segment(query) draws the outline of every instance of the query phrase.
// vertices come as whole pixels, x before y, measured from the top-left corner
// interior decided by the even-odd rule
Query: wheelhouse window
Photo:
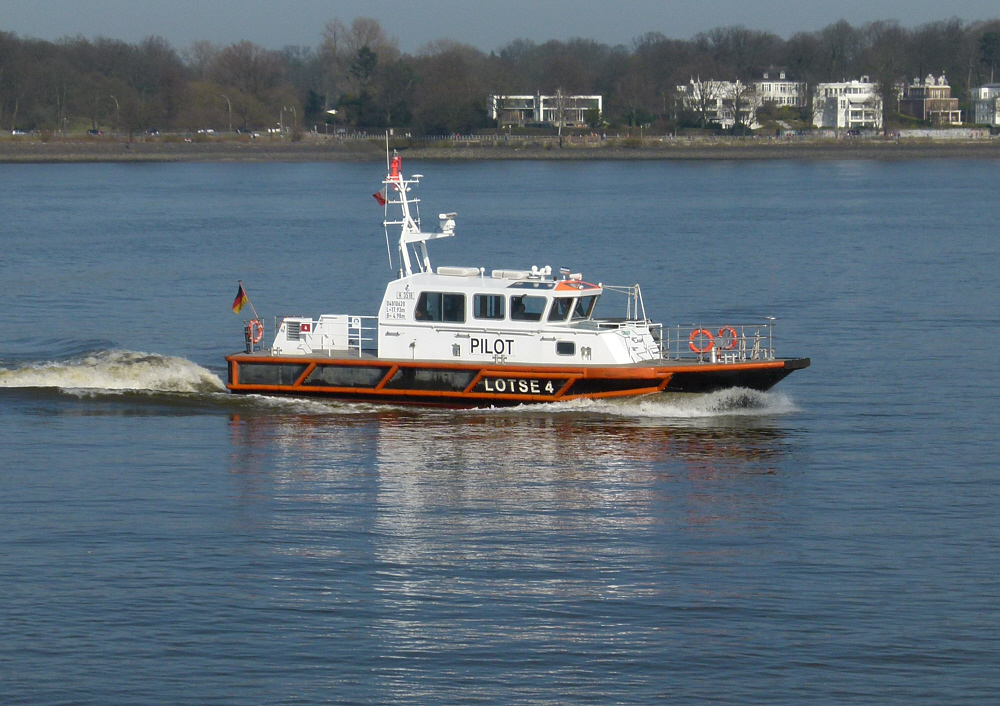
[[[465,312],[465,294],[458,294],[431,292],[422,292],[417,301],[414,311],[414,319],[418,321],[464,323],[466,319]]]
[[[545,311],[547,301],[546,297],[528,295],[510,296],[510,316],[511,320],[533,321],[540,321]]]
[[[501,320],[505,318],[505,297],[501,295],[476,294],[474,297],[474,305],[473,316],[478,319],[490,319]]]
[[[573,312],[572,320],[588,319],[592,313],[598,297],[597,295],[592,295],[590,296],[582,297],[577,300]]]
[[[569,316],[574,304],[575,298],[568,297],[566,298],[555,298],[547,319],[550,322],[561,322],[566,320]]]

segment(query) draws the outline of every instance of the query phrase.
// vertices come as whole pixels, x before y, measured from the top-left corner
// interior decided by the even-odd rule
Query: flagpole
[[[239,280],[239,285],[243,292],[246,296],[248,305],[249,304],[254,315],[254,318],[259,320],[259,317],[245,289],[242,284],[242,280]]]

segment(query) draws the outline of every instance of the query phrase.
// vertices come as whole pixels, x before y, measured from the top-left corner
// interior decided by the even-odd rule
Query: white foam
[[[15,388],[55,388],[66,391],[101,391],[112,392],[135,391],[189,393],[211,393],[226,390],[223,382],[210,371],[184,358],[131,351],[107,350],[64,361],[49,361],[26,364],[13,369],[0,369],[0,387]]]
[[[240,399],[247,400],[258,407],[271,409],[277,411],[303,415],[366,414],[378,411],[383,406],[362,402],[353,402],[330,399],[248,394],[239,396]]]
[[[734,416],[763,416],[794,413],[799,410],[789,397],[783,393],[763,392],[742,388],[733,388],[706,394],[666,393],[633,398],[603,399],[580,399],[543,405],[528,405],[511,408],[493,410],[497,412],[528,412],[585,413],[630,418],[675,419],[699,419]]]

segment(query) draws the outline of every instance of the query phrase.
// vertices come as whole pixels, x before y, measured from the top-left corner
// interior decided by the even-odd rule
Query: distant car
[[[215,133],[214,129],[200,129],[199,131],[198,129],[198,134],[205,134],[209,135],[211,134],[215,134]]]
[[[27,132],[21,130],[15,129],[13,130],[12,130],[11,134],[16,136],[23,135],[27,135]]]
[[[147,131],[147,134],[151,136],[160,136],[160,131],[155,129],[151,129]]]
[[[101,136],[104,134],[102,130],[91,129],[87,131],[87,134],[93,136]]]

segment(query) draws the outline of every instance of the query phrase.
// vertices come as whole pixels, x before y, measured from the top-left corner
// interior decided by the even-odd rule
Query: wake
[[[124,350],[102,350],[62,361],[47,361],[26,363],[13,368],[0,368],[0,388],[55,388],[63,391],[179,393],[216,393],[226,391],[221,379],[210,371],[184,358]]]
[[[763,392],[742,388],[733,388],[705,394],[663,393],[636,398],[597,400],[582,399],[542,405],[527,405],[503,409],[491,410],[498,413],[555,413],[600,415],[625,418],[667,419],[690,420],[724,417],[752,417],[788,414],[800,411],[786,394],[774,392]]]

